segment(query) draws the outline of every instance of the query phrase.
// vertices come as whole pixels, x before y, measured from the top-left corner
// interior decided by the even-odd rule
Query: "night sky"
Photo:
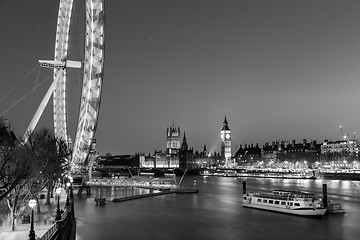
[[[156,149],[166,149],[166,128],[173,124],[185,131],[189,146],[201,151],[205,143],[210,151],[220,151],[220,132],[225,115],[232,133],[233,155],[237,145],[271,142],[280,139],[286,139],[300,141],[304,138],[321,142],[325,139],[339,140],[342,136],[338,126],[343,125],[343,131],[352,139],[354,131],[360,133],[360,27],[360,0],[247,0],[164,0],[160,1],[148,0],[109,0],[105,2],[106,32],[105,70],[100,114],[97,132],[97,150],[102,154],[109,152],[115,154],[151,153]],[[18,137],[22,136],[35,111],[51,82],[52,70],[37,68],[37,59],[53,59],[56,26],[59,0],[0,0],[0,64],[1,74],[0,97],[0,114],[9,109],[3,116],[11,120],[13,129]],[[70,60],[80,60],[83,54],[84,10],[80,0],[76,0],[72,21],[69,56]],[[70,136],[74,139],[81,89],[80,70],[73,70],[69,72],[68,112]],[[52,127],[52,101],[51,101],[37,127]],[[30,93],[36,84],[45,81],[39,88]],[[25,98],[12,108],[13,104],[27,94]]]

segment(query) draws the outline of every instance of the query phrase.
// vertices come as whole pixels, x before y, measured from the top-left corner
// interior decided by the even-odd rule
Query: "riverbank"
[[[326,179],[337,180],[351,180],[360,181],[360,174],[358,173],[353,173],[351,172],[347,173],[339,172],[335,172],[333,173],[320,173],[320,178]]]
[[[246,170],[242,169],[240,170],[236,169],[210,170],[209,169],[203,171],[200,175],[207,177],[214,177],[212,176],[221,177],[228,177],[251,178],[259,178],[282,179],[308,179],[312,180],[319,179],[344,180],[351,180],[360,181],[360,175],[359,171],[347,172],[342,171],[334,172],[325,172],[316,170],[298,171],[299,172],[293,171],[288,171],[266,170]]]

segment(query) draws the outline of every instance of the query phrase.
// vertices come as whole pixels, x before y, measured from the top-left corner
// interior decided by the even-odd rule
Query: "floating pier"
[[[104,206],[106,202],[106,198],[100,198],[102,197],[98,198],[95,198],[96,206],[101,205],[99,206]]]
[[[170,194],[174,193],[176,191],[169,190],[171,191],[164,191],[152,193],[138,195],[132,196],[123,197],[119,198],[115,198],[111,201],[116,202],[121,202],[131,200],[145,198],[150,197],[163,195]]]
[[[190,188],[179,188],[175,190],[175,193],[178,194],[183,194],[194,193],[198,193],[199,191],[198,189]]]

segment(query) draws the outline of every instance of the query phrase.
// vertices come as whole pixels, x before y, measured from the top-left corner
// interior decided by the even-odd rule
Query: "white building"
[[[325,141],[321,146],[321,154],[332,153],[346,153],[358,155],[359,151],[359,145],[358,140],[341,140],[337,141]]]

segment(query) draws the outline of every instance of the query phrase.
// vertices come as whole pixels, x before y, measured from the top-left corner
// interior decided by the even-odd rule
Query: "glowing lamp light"
[[[68,187],[70,187],[71,183],[70,185],[70,182],[67,182],[66,185]]]
[[[31,199],[29,202],[29,205],[32,210],[36,205],[37,204],[35,199]]]
[[[59,195],[60,194],[62,190],[61,187],[59,187],[56,189],[56,193]]]

